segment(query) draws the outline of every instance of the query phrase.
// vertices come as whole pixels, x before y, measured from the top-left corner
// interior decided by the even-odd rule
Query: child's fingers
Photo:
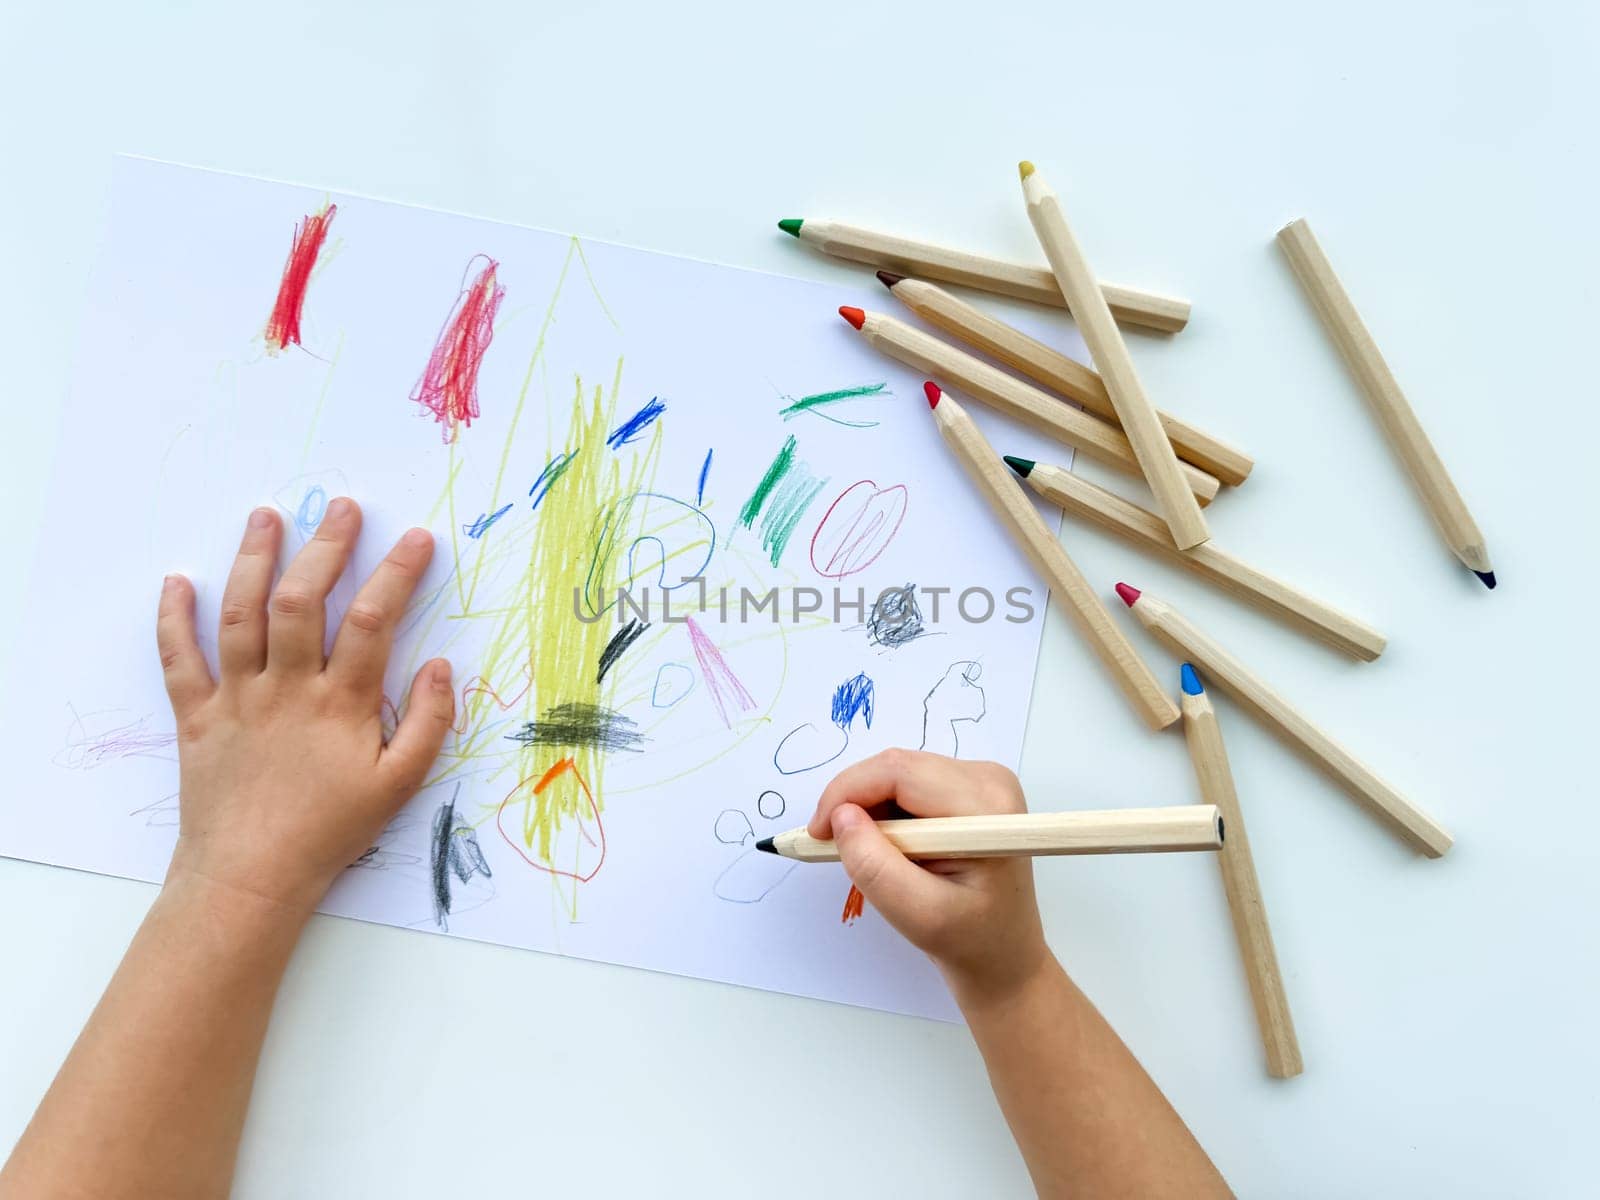
[[[380,768],[389,773],[394,789],[407,799],[421,785],[440,750],[454,718],[454,695],[449,661],[435,658],[422,666],[414,680],[405,714],[380,759]]]
[[[364,584],[346,611],[327,664],[327,675],[353,690],[375,692],[381,688],[397,626],[421,577],[433,557],[433,536],[423,529],[408,530]]]
[[[224,679],[258,674],[265,668],[267,647],[267,603],[276,566],[282,527],[275,511],[262,506],[251,513],[221,599],[218,645],[220,672]]]
[[[1023,811],[1020,795],[1009,772],[993,763],[965,762],[926,752],[891,748],[842,770],[825,788],[807,828],[814,837],[828,838],[832,811],[841,804],[854,804],[867,809],[892,800],[908,813],[918,816],[940,816],[990,812]]]
[[[176,717],[181,721],[196,707],[210,696],[215,686],[196,636],[194,590],[189,581],[181,575],[168,575],[164,581],[158,608],[156,635],[166,688]]]
[[[898,929],[914,942],[919,942],[929,922],[937,917],[949,899],[944,889],[951,886],[904,857],[879,830],[872,818],[857,805],[844,803],[833,810],[831,828],[843,864],[853,884]]]
[[[362,518],[357,504],[347,497],[338,497],[329,504],[315,535],[295,556],[273,594],[268,629],[268,664],[276,670],[293,673],[318,672],[323,668],[326,627],[326,600],[345,568],[360,528]]]

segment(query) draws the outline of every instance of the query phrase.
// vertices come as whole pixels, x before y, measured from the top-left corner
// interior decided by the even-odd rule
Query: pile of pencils
[[[1220,690],[1327,774],[1409,845],[1429,857],[1442,857],[1452,843],[1446,831],[1170,604],[1122,582],[1114,590],[1141,624],[1184,657],[1180,704],[1161,686],[1113,617],[1109,599],[1092,588],[1024,492],[1026,486],[1082,519],[1173,561],[1273,619],[1363,662],[1378,659],[1387,640],[1369,625],[1241,560],[1212,542],[1203,510],[1223,487],[1239,488],[1251,473],[1252,460],[1229,443],[1153,405],[1140,381],[1118,323],[1172,333],[1188,323],[1188,302],[1098,282],[1068,222],[1061,200],[1028,161],[1019,166],[1025,206],[1049,267],[1013,263],[830,221],[786,219],[779,228],[827,254],[869,264],[894,299],[952,340],[945,340],[886,313],[843,307],[839,314],[877,350],[929,377],[925,390],[940,435],[1047,583],[1140,718],[1157,731],[1182,719],[1204,800],[1219,812],[1227,834],[1217,853],[1271,1074],[1283,1078],[1301,1073],[1302,1063],[1239,807],[1206,684]],[[1277,239],[1450,549],[1490,589],[1496,582],[1482,535],[1305,220],[1296,220],[1279,231]],[[1064,468],[997,453],[951,392],[1002,411],[1099,462],[1145,481],[1154,500],[1148,510]],[[984,312],[933,280],[1067,309],[1079,327],[1094,370]]]

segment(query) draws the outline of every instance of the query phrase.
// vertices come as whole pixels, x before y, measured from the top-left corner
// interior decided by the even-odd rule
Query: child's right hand
[[[927,752],[890,749],[843,770],[825,788],[807,828],[814,837],[836,839],[842,861],[853,883],[902,935],[929,954],[940,967],[962,1006],[1004,998],[1029,980],[1050,959],[1037,909],[1030,858],[931,861],[920,865],[907,859],[877,830],[873,811],[893,803],[910,815],[925,817],[1026,812],[1026,800],[1014,773],[995,763],[961,761]]]

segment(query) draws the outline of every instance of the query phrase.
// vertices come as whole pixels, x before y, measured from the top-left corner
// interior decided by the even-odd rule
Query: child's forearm
[[[170,880],[149,912],[107,990],[0,1177],[0,1197],[219,1197],[227,1194],[256,1065],[276,991],[307,914],[192,876]]]
[[[956,993],[984,1059],[996,1094],[1041,1196],[1227,1196],[1227,1185],[1179,1117],[1111,1027],[1050,955],[1025,983],[998,996],[956,984]]]

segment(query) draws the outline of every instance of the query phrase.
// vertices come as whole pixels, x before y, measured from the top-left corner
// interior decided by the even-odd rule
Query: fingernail
[[[179,576],[173,573],[170,573],[164,576],[162,587],[163,593],[167,593],[173,590],[178,586]]]
[[[351,501],[344,497],[338,497],[331,501],[326,510],[325,519],[332,518],[343,518],[351,512],[353,506]]]
[[[870,820],[864,811],[854,804],[847,804],[839,807],[831,814],[831,828],[836,838],[847,829],[856,827]]]
[[[450,663],[446,660],[440,660],[434,664],[431,675],[434,685],[441,688],[447,689],[451,687],[452,668]]]
[[[407,545],[416,548],[421,548],[431,545],[433,538],[429,531],[418,528],[412,528],[403,535],[402,542]]]
[[[259,529],[267,527],[271,523],[273,514],[271,509],[263,506],[252,510],[248,523],[251,528]]]

